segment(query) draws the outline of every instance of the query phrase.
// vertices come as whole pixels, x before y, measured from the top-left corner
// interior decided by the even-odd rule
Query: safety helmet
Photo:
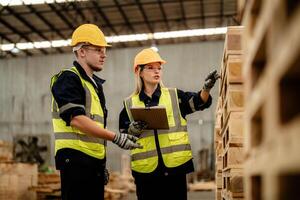
[[[135,73],[137,68],[139,65],[144,65],[150,63],[156,62],[160,62],[161,64],[165,64],[166,62],[166,61],[162,59],[158,53],[151,48],[148,48],[141,51],[135,56],[133,69]]]
[[[81,25],[73,32],[72,37],[71,46],[73,46],[73,47],[80,43],[88,43],[97,46],[105,47],[112,46],[108,44],[107,43],[105,37],[102,31],[96,25],[92,24],[85,24]]]

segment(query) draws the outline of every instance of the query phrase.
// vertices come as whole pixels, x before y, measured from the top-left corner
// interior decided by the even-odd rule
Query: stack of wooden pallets
[[[225,200],[230,199],[243,199],[243,183],[242,179],[243,173],[242,167],[243,159],[243,119],[244,103],[242,71],[242,65],[243,53],[241,45],[241,39],[243,28],[241,27],[228,27],[228,29],[225,40],[224,52],[221,69],[221,77],[219,91],[219,96],[216,114],[215,139],[216,161],[216,182],[217,184],[216,199],[221,199]]]
[[[38,173],[38,185],[36,186],[30,187],[31,192],[32,191],[35,191],[37,194],[37,200],[43,200],[47,199],[56,200],[61,199],[61,189],[60,176],[58,171],[53,170],[53,172],[49,172],[45,173],[41,172]]]
[[[33,191],[29,191],[29,187],[37,185],[37,178],[38,170],[36,164],[15,163],[12,159],[13,158],[12,153],[12,144],[8,142],[0,141],[0,199],[6,200],[24,200],[22,199],[31,200],[36,200],[36,193]]]
[[[299,188],[300,180],[300,108],[299,104],[300,100],[300,1],[287,0],[251,0],[246,6],[245,15],[243,19],[243,23],[245,27],[244,40],[245,54],[243,72],[245,79],[245,94],[247,99],[245,109],[245,117],[246,121],[245,134],[246,139],[245,146],[245,194],[247,200],[291,200],[300,199],[300,192]]]

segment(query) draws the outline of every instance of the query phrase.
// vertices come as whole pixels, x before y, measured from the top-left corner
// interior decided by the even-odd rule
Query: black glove
[[[103,176],[104,181],[104,185],[107,185],[109,181],[109,173],[107,169],[105,167],[104,169],[104,178]]]
[[[132,135],[127,134],[123,133],[119,133],[121,134],[116,134],[112,142],[116,144],[120,147],[127,150],[129,149],[132,150],[130,149],[140,148],[144,148],[139,144],[135,142],[139,139],[138,138]]]
[[[204,87],[203,85],[203,90],[210,91],[211,87],[212,89],[214,85],[216,81],[216,80],[220,78],[220,76],[221,75],[217,74],[217,70],[213,70],[215,71],[210,72],[207,77],[206,76]]]
[[[143,121],[133,121],[129,126],[128,130],[128,134],[130,134],[138,137],[147,126],[147,123]]]

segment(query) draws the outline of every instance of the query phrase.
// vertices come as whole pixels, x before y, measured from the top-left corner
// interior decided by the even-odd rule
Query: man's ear
[[[77,49],[78,57],[85,57],[86,52],[85,51],[83,48],[80,48],[78,51]]]

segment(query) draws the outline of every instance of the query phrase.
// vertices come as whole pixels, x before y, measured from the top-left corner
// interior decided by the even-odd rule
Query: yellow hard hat
[[[141,51],[135,56],[134,63],[134,72],[136,72],[136,70],[139,65],[144,65],[150,63],[156,62],[160,62],[161,64],[165,64],[166,62],[166,61],[162,59],[158,53],[151,48],[148,48]]]
[[[82,25],[81,25],[73,32],[72,37],[71,46],[75,46],[79,43],[89,43],[96,46],[107,47],[112,45],[107,44],[105,37],[103,33],[99,28],[99,27],[93,24],[84,24]]]

